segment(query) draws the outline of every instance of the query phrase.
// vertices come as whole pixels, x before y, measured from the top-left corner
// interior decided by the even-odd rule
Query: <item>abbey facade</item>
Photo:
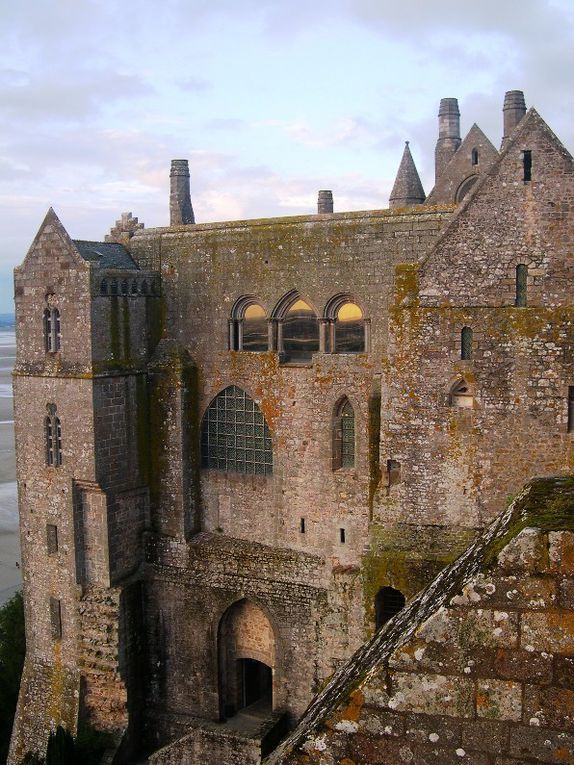
[[[185,739],[197,762],[256,763],[292,727],[335,670],[464,550],[531,477],[572,473],[574,461],[574,302],[572,295],[574,178],[572,157],[519,91],[509,92],[504,103],[504,134],[500,153],[475,124],[462,140],[456,99],[441,101],[434,190],[426,198],[407,144],[387,210],[333,213],[332,193],[321,190],[317,215],[206,224],[195,223],[186,161],[171,163],[170,227],[147,230],[126,214],[103,242],[74,241],[50,210],[15,277],[17,351],[14,384],[17,459],[28,648],[9,762],[17,765],[27,751],[44,751],[49,732],[59,723],[73,731],[84,724],[113,733],[118,764]]]

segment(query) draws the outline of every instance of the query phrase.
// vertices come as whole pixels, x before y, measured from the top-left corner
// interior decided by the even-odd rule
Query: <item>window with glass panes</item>
[[[202,466],[229,472],[267,475],[272,473],[272,445],[269,429],[261,411],[256,403],[241,389],[236,386],[229,386],[211,402],[203,419],[201,437]]]
[[[354,411],[349,401],[347,400],[341,410],[340,416],[341,432],[341,467],[354,467],[355,461],[355,434]]]

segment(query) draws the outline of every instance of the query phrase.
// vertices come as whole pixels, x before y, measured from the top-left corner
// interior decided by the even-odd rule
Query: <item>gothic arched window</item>
[[[348,399],[344,398],[337,407],[334,420],[333,443],[333,469],[336,470],[342,468],[353,468],[355,465],[355,422],[354,411]]]
[[[226,388],[213,399],[204,415],[201,431],[201,451],[202,467],[232,472],[267,475],[272,473],[273,460],[271,435],[263,414],[255,401],[243,390],[233,385]]]
[[[107,279],[102,279],[101,283],[100,284],[100,295],[105,296],[109,295],[108,294],[108,283]]]
[[[365,332],[363,314],[360,308],[355,303],[349,302],[345,302],[338,309],[336,314],[334,334],[334,352],[339,353],[361,353],[365,351]]]
[[[58,418],[56,405],[48,403],[47,408],[48,413],[44,420],[45,432],[46,460],[46,464],[50,466],[57,467],[62,464],[62,436],[60,419]]]
[[[319,351],[319,326],[317,317],[313,309],[301,298],[292,303],[284,315],[282,323],[282,347],[286,361],[303,362],[310,361],[313,354]]]
[[[450,405],[459,408],[472,408],[474,399],[468,383],[464,379],[460,379],[452,386],[450,394]]]
[[[252,296],[245,296],[237,300],[233,308],[230,323],[230,331],[229,346],[231,350],[257,352],[263,352],[268,350],[268,323],[266,313],[263,307]]]
[[[53,307],[45,308],[44,315],[44,342],[46,352],[58,352],[61,348],[61,336],[60,313],[58,309]]]

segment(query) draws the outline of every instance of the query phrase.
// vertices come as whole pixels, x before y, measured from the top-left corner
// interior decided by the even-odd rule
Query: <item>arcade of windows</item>
[[[303,299],[297,291],[293,290],[281,298],[269,316],[255,296],[244,296],[237,300],[233,308],[229,322],[229,350],[255,352],[276,351],[283,362],[304,363],[311,361],[313,353],[363,353],[369,350],[369,320],[364,318],[363,311],[349,294],[340,294],[332,298],[327,304],[321,318],[307,301]]]

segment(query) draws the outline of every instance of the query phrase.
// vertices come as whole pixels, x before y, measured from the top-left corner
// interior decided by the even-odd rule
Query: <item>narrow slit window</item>
[[[45,435],[46,465],[53,467],[59,467],[62,463],[63,458],[62,447],[62,436],[61,423],[59,418],[56,414],[56,406],[53,404],[47,404],[48,413],[45,419]]]
[[[532,150],[523,150],[523,178],[524,182],[529,182],[532,178]]]
[[[47,524],[47,549],[48,555],[52,555],[58,553],[58,530],[56,525],[52,524]]]
[[[61,332],[60,313],[57,308],[51,307],[44,310],[44,339],[45,351],[49,353],[58,352],[61,348]]]
[[[53,639],[61,639],[62,635],[61,603],[60,600],[50,596],[50,605],[49,603],[50,611],[51,635]]]
[[[340,528],[339,533],[340,542],[341,544],[345,544],[346,542],[346,532],[344,528]]]
[[[469,327],[463,327],[461,334],[461,360],[471,360],[472,358],[473,330]]]
[[[300,520],[300,532],[301,534],[305,534],[306,532],[306,528],[305,519],[303,516]]]
[[[471,162],[473,166],[475,166],[479,164],[479,154],[477,149],[473,149],[472,151],[471,158]]]
[[[568,409],[567,432],[574,432],[574,386],[569,386],[568,391]]]
[[[527,288],[528,270],[527,265],[521,264],[516,266],[516,294],[515,305],[518,307],[525,307],[527,304]]]

